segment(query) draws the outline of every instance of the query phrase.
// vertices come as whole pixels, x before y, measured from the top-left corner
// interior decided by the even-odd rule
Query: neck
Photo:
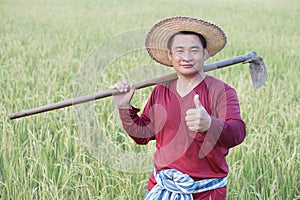
[[[198,73],[198,74],[192,77],[188,77],[180,76],[178,74],[177,86],[176,84],[176,89],[179,95],[182,97],[186,95],[204,79],[206,75],[202,72],[203,73]]]
[[[194,86],[200,83],[205,77],[206,76],[204,72],[199,72],[201,73],[198,73],[193,76],[185,77],[187,76],[178,75],[178,81],[176,82],[182,86],[188,87],[189,86]]]

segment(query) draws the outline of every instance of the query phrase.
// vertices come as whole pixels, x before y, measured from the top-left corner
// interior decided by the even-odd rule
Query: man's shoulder
[[[229,88],[233,89],[233,87],[221,80],[215,77],[208,75],[206,75],[205,82],[208,87],[224,88]]]
[[[205,81],[212,84],[212,83],[219,84],[227,84],[225,82],[215,77],[210,75],[206,75]]]
[[[154,88],[154,90],[167,90],[165,89],[169,90],[171,87],[172,89],[172,87],[175,82],[175,80],[170,80],[172,81],[168,81],[157,84]]]

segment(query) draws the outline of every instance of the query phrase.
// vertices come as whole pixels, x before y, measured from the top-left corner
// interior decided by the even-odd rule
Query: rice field
[[[0,0],[0,131],[0,199],[121,199],[136,200],[145,198],[145,186],[152,168],[152,156],[155,145],[154,141],[146,146],[138,146],[128,137],[122,128],[117,111],[110,98],[104,99],[9,121],[8,114],[104,90],[117,81],[125,78],[132,82],[144,80],[172,72],[172,69],[156,65],[149,57],[144,48],[144,39],[148,29],[158,21],[168,17],[181,15],[202,18],[221,26],[229,38],[225,49],[207,62],[211,62],[247,53],[254,50],[264,58],[268,72],[268,79],[265,85],[256,91],[252,86],[248,65],[241,64],[208,73],[221,79],[236,88],[240,101],[242,115],[247,125],[247,136],[245,142],[231,150],[227,158],[230,168],[227,199],[291,200],[300,199],[300,78],[300,27],[300,2],[296,0],[251,0],[247,1],[233,0],[206,1],[200,0],[182,1],[156,0],[152,1],[82,0]],[[137,107],[143,108],[152,88],[136,91],[132,103]]]

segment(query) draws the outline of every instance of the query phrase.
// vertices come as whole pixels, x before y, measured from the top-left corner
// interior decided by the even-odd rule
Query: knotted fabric
[[[195,182],[190,176],[179,171],[174,169],[169,169],[167,170],[162,170],[158,173],[154,170],[154,176],[157,183],[148,194],[145,199],[146,200],[193,200],[192,194],[199,193],[210,190],[223,187],[227,185],[227,177],[219,178],[215,178],[200,180]]]

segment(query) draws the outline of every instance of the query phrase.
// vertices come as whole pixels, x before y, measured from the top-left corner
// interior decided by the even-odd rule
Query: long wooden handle
[[[20,112],[14,113],[8,115],[11,120],[14,119],[36,114],[53,110],[71,106],[107,97],[120,93],[118,91],[112,90],[107,90],[101,92],[79,97],[58,102],[39,107],[26,110]],[[257,58],[256,52],[252,51],[247,54],[230,58],[216,62],[208,64],[203,67],[205,72],[224,67],[232,65],[243,62],[251,62],[256,60]],[[160,83],[177,79],[177,74],[175,73],[162,76],[152,79],[134,83],[135,89],[139,89],[155,85]]]

